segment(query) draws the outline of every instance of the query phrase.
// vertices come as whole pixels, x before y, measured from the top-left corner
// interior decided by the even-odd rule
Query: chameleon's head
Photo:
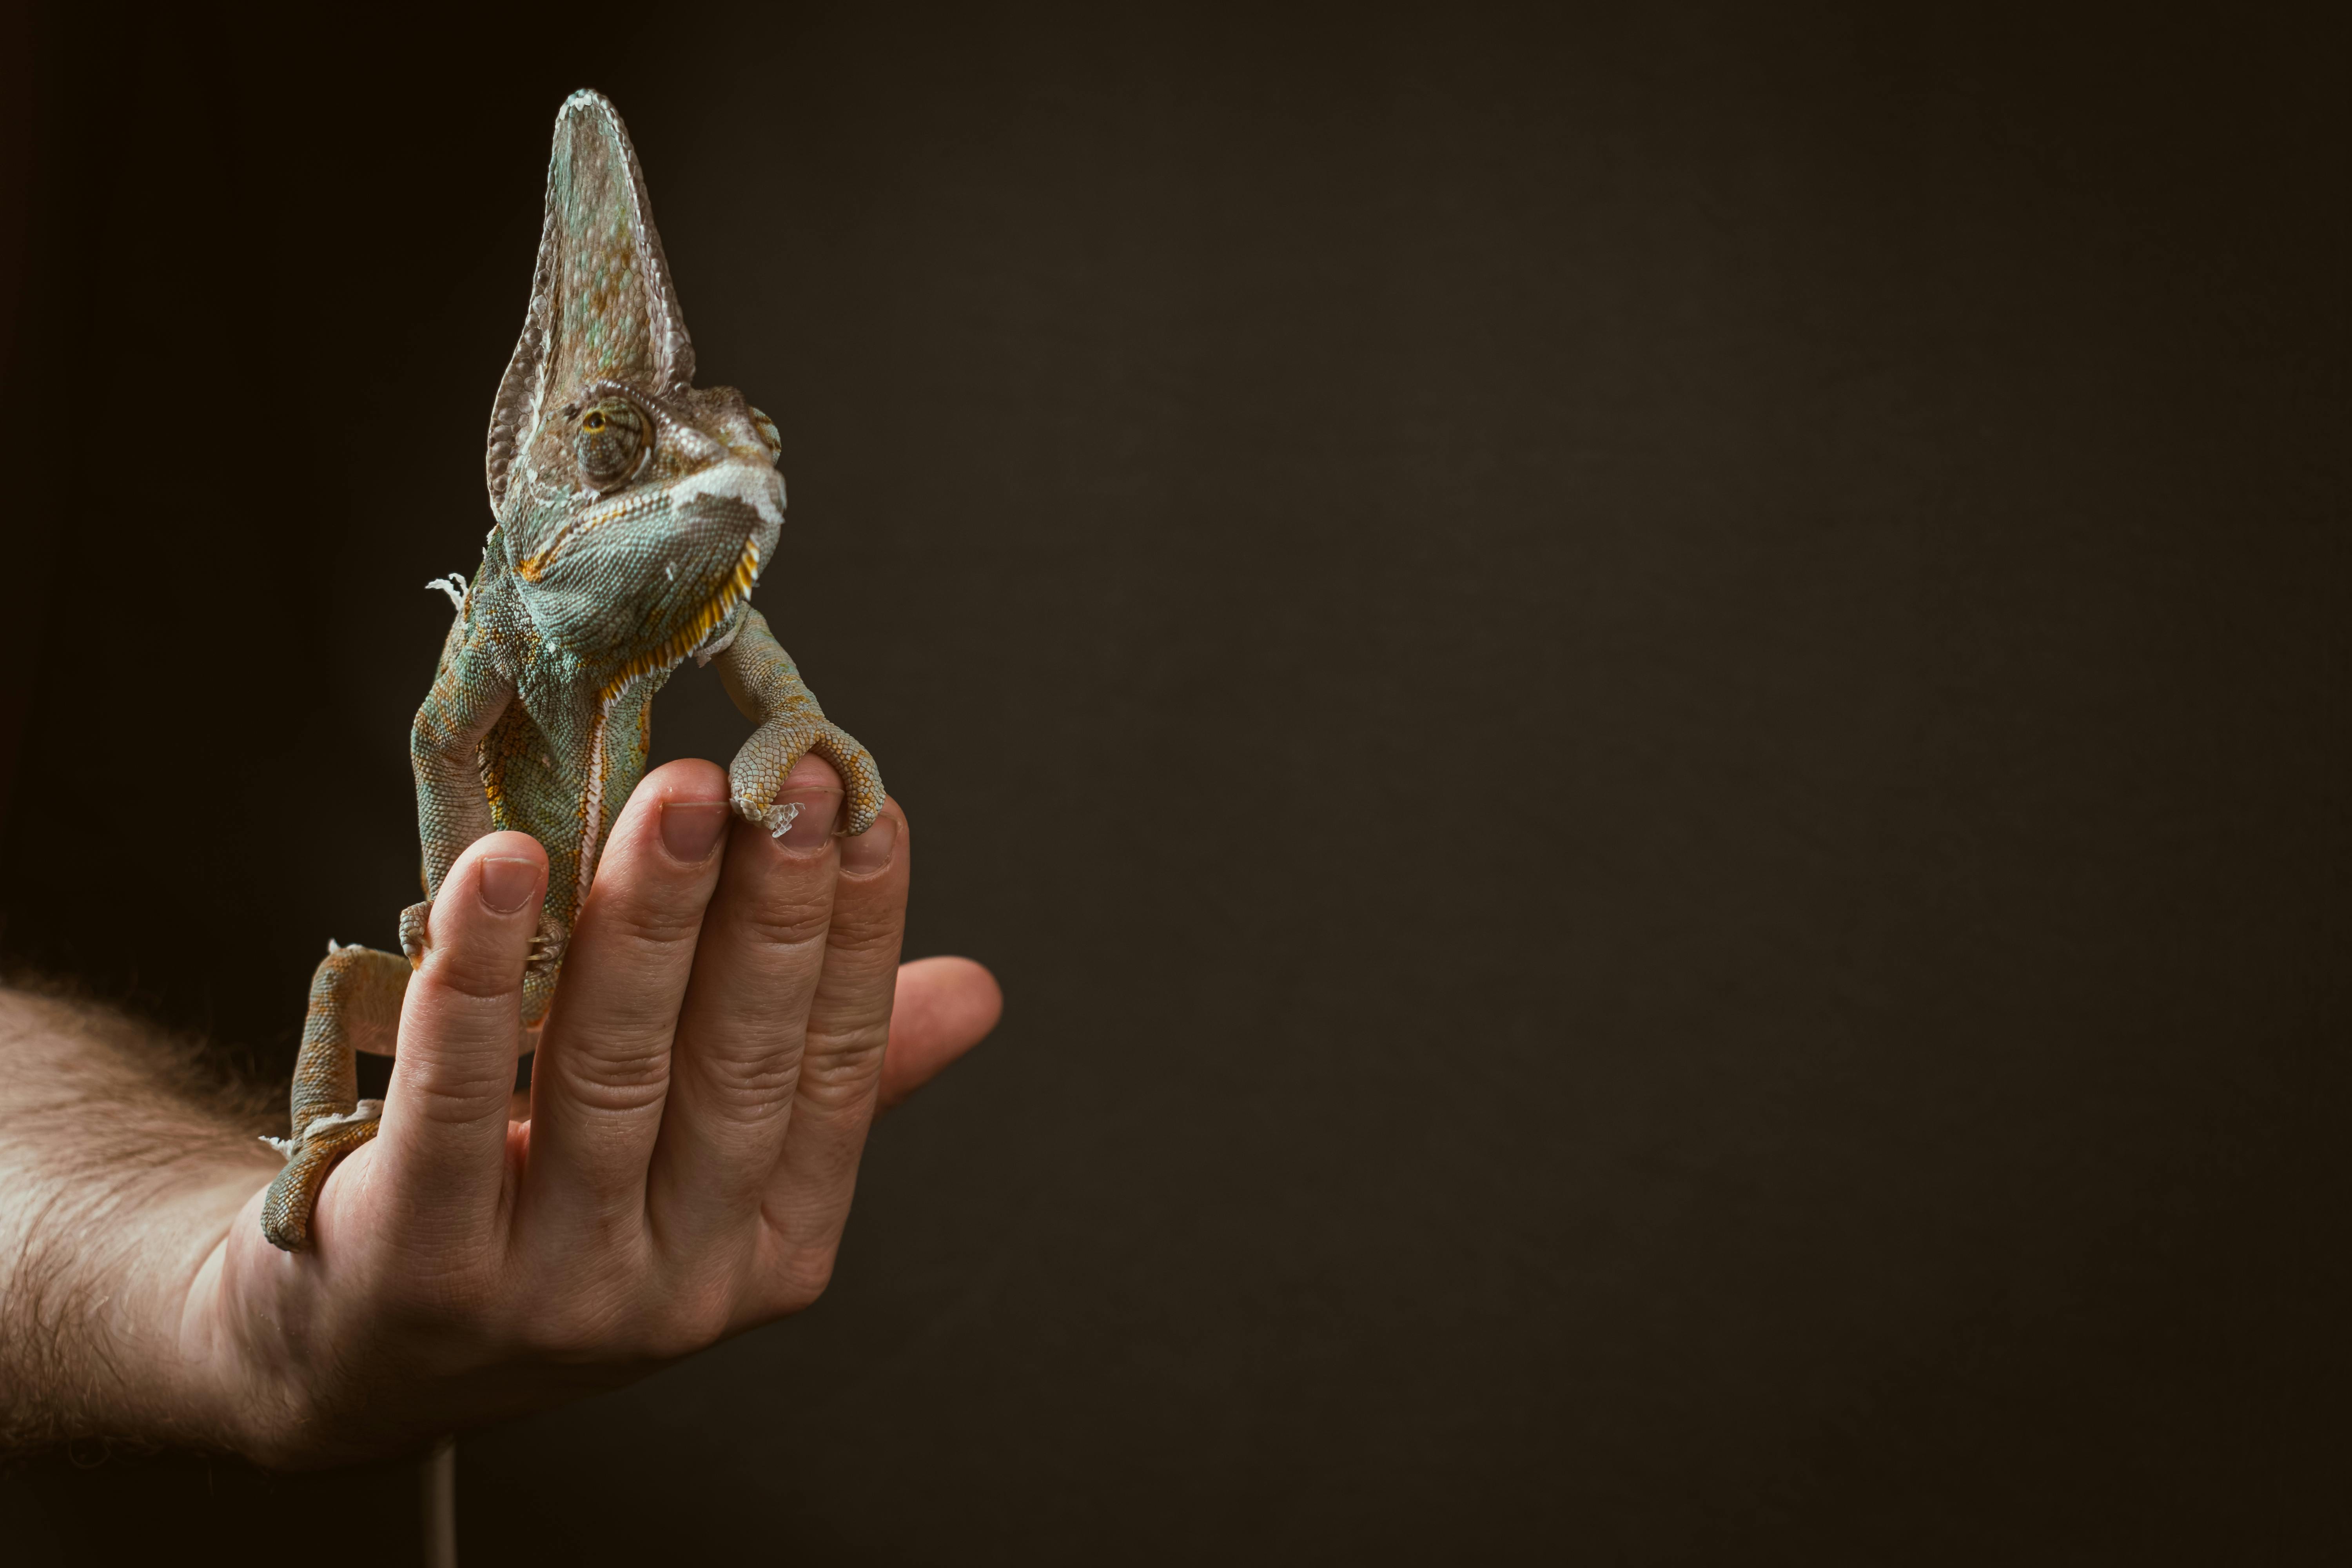
[[[493,407],[486,474],[505,557],[540,635],[593,663],[612,666],[611,679],[668,665],[733,633],[760,571],[772,556],[784,506],[776,427],[731,388],[695,389],[693,352],[677,305],[634,151],[615,110],[601,95],[583,90],[565,102],[556,122],[542,235],[527,321]]]

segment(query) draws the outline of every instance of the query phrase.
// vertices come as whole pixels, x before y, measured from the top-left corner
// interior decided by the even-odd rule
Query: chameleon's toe
[[[775,798],[791,763],[798,760],[796,755],[788,757],[781,766],[739,767],[730,795],[730,806],[738,817],[765,828],[772,837],[782,837],[790,828],[803,808],[803,803]]]
[[[811,749],[832,764],[844,784],[845,796],[840,832],[845,836],[860,835],[872,826],[887,795],[877,764],[868,750],[835,724],[824,723]]]
[[[283,1251],[297,1252],[310,1250],[311,1219],[320,1192],[336,1162],[376,1135],[381,1101],[363,1101],[352,1120],[314,1129],[310,1134],[289,1144],[288,1163],[266,1194],[262,1221],[266,1239]],[[272,1143],[286,1146],[285,1141],[271,1140]]]
[[[730,769],[732,807],[738,816],[764,827],[772,837],[781,837],[790,829],[803,808],[802,803],[776,798],[793,767],[806,754],[821,757],[833,767],[844,785],[844,800],[837,832],[844,835],[860,834],[871,826],[886,796],[877,764],[866,749],[837,726],[822,721],[796,740],[781,740],[761,732],[742,748]]]
[[[525,959],[528,964],[543,966],[559,964],[568,943],[568,930],[550,917],[543,914],[540,924],[533,935]]]
[[[400,915],[399,929],[403,952],[412,966],[420,965],[429,946],[429,917],[433,906],[429,900],[404,908]]]

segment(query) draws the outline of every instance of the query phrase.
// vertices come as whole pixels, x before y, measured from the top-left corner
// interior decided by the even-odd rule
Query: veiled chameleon
[[[287,1165],[266,1197],[264,1233],[279,1248],[306,1249],[316,1197],[336,1161],[374,1135],[382,1102],[358,1100],[354,1051],[392,1052],[408,973],[424,957],[431,900],[458,854],[494,828],[526,831],[545,847],[551,868],[541,923],[524,976],[522,1016],[528,1046],[547,1016],[568,940],[615,814],[645,772],[651,698],[684,658],[716,663],[731,698],[757,728],[730,767],[734,811],[782,835],[792,816],[774,798],[791,766],[812,750],[834,765],[845,785],[843,830],[861,834],[873,823],[885,794],[871,755],[826,718],[749,597],[777,542],[783,509],[777,427],[733,389],[693,386],[694,361],[632,145],[611,103],[585,90],[566,100],[556,121],[541,245],[525,326],[493,405],[486,463],[493,526],[475,580],[438,582],[458,610],[411,737],[426,899],[401,914],[402,954],[334,945],[315,973],[293,1087]]]

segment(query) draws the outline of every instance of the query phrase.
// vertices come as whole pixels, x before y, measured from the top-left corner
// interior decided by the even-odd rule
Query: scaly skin
[[[791,766],[810,751],[830,762],[845,783],[844,831],[864,833],[885,798],[873,758],[828,720],[749,597],[777,542],[784,507],[775,426],[732,389],[693,387],[693,359],[633,151],[617,114],[601,95],[581,91],[567,100],[557,119],[542,236],[527,323],[495,403],[486,465],[494,526],[474,582],[444,584],[458,610],[412,733],[425,899],[401,914],[402,955],[333,946],[315,974],[292,1095],[289,1163],[266,1196],[264,1234],[281,1249],[306,1250],[317,1194],[337,1160],[374,1135],[381,1102],[357,1100],[354,1051],[392,1052],[406,977],[426,950],[429,906],[457,855],[494,828],[528,832],[545,847],[551,867],[541,924],[524,978],[523,1025],[531,1031],[545,1020],[570,935],[614,816],[644,773],[652,697],[685,658],[717,663],[730,697],[757,728],[730,767],[734,811],[782,835],[792,817],[774,797]]]

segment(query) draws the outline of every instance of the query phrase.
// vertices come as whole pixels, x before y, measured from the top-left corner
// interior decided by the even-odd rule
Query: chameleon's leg
[[[825,719],[816,700],[758,611],[750,611],[745,624],[727,650],[715,657],[723,682],[739,710],[758,727],[730,764],[730,791],[734,811],[748,820],[762,823],[779,837],[790,826],[793,810],[774,801],[789,770],[810,751],[824,758],[841,776],[846,793],[841,832],[856,835],[871,826],[886,795],[875,760],[858,742]]]
[[[269,1141],[287,1153],[288,1162],[265,1197],[263,1226],[267,1239],[283,1250],[307,1250],[312,1213],[321,1186],[336,1161],[374,1135],[382,1101],[357,1100],[356,1051],[392,1055],[411,963],[401,955],[352,946],[331,950],[314,973],[292,1091],[289,1139]]]
[[[467,593],[447,637],[435,680],[414,721],[411,740],[426,900],[404,911],[400,925],[405,957],[355,947],[333,950],[316,971],[293,1084],[290,1138],[279,1142],[289,1161],[266,1195],[263,1225],[268,1240],[287,1251],[305,1250],[310,1244],[310,1223],[320,1187],[336,1161],[373,1136],[382,1104],[357,1100],[354,1053],[363,1049],[390,1055],[395,1040],[400,1006],[413,963],[422,959],[431,898],[459,853],[493,827],[479,771],[478,744],[514,697],[515,687],[478,634],[477,596]]]
[[[452,627],[434,681],[412,724],[411,752],[422,854],[424,889],[428,905],[456,860],[467,847],[493,830],[495,822],[485,787],[481,745],[516,695],[515,681],[499,665],[492,648],[474,634],[475,597],[468,594],[458,621]],[[403,942],[416,957],[407,918],[404,916]]]
[[[503,787],[503,758],[485,753],[516,697],[516,684],[490,645],[476,633],[477,599],[468,595],[446,644],[436,676],[412,724],[411,747],[426,900],[404,910],[401,931],[404,948],[412,963],[422,963],[431,901],[459,854],[498,826],[486,787]],[[551,922],[551,910],[536,935],[525,977],[523,1019],[527,1029],[541,1023],[547,1010],[565,931]],[[536,1042],[526,1037],[526,1054]]]

